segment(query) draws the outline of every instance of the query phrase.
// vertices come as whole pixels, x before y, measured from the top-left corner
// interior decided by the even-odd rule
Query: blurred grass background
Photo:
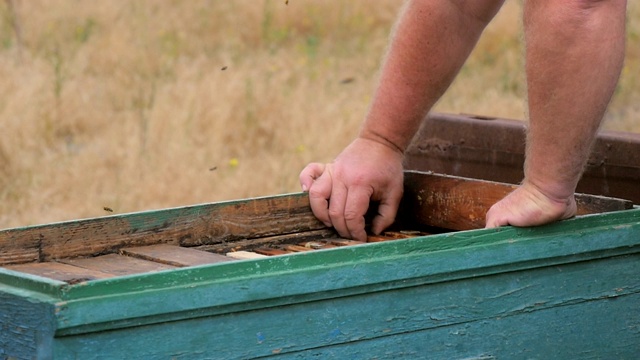
[[[160,0],[156,1],[4,0],[0,7],[0,228],[12,227],[128,212],[299,191],[298,172],[310,161],[330,161],[357,133],[373,91],[380,62],[401,2],[396,0],[288,0]],[[437,104],[436,111],[478,114],[523,119],[525,114],[520,1],[507,1],[445,97]],[[605,123],[606,129],[640,132],[640,79],[640,3],[629,1],[627,58],[625,68]]]

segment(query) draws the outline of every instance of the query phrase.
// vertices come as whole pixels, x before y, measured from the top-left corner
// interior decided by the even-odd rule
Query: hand
[[[373,218],[372,231],[377,235],[394,222],[403,191],[403,169],[402,165],[403,155],[398,150],[376,141],[364,138],[358,138],[345,148],[342,152],[332,163],[326,164],[312,163],[306,166],[300,174],[300,181],[303,191],[308,191],[312,210],[316,217],[326,225],[334,227],[341,236],[366,242],[365,221],[364,216],[368,209],[370,201],[379,201],[378,214]]]
[[[486,228],[491,228],[508,225],[523,227],[541,225],[555,221],[570,218],[575,216],[577,209],[575,199],[573,195],[568,198],[554,198],[547,195],[539,188],[532,184],[525,181],[522,185],[490,208],[486,215]]]

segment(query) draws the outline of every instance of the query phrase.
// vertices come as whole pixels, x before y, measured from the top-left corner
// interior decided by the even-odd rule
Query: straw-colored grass
[[[309,161],[329,161],[355,136],[366,111],[390,31],[401,3],[396,0],[312,0],[286,0],[136,1],[9,0],[0,5],[0,228],[11,227],[111,214],[145,210],[298,191],[298,172]],[[454,84],[435,110],[524,118],[520,2],[509,1],[489,28]],[[609,113],[606,128],[637,131],[640,93],[638,79],[640,28],[636,21],[629,21],[628,61]],[[629,2],[630,18],[639,19],[640,6]]]

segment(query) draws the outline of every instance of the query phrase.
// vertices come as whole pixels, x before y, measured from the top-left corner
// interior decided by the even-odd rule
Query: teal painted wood
[[[255,310],[124,329],[119,332],[111,331],[64,337],[55,341],[56,357],[90,359],[124,358],[133,353],[144,358],[181,358],[244,359],[276,355],[285,357],[309,358],[313,355],[322,358],[424,358],[428,353],[430,358],[446,359],[476,356],[554,358],[601,358],[634,359],[640,354],[640,318],[638,308],[640,297],[640,254],[605,259],[435,283],[387,291],[376,292]],[[629,278],[637,279],[630,285]]]
[[[640,285],[637,255],[640,251],[640,208],[628,211],[583,217],[543,227],[527,229],[507,228],[469,231],[255,260],[232,262],[100,280],[73,285],[0,269],[0,293],[8,298],[18,290],[21,301],[41,303],[53,311],[41,313],[56,335],[50,350],[43,341],[22,352],[16,358],[46,358],[52,353],[58,358],[84,358],[117,357],[124,348],[149,357],[210,358],[299,355],[327,345],[329,353],[358,356],[353,347],[379,349],[378,345],[394,337],[408,342],[419,333],[439,335],[445,328],[468,323],[471,328],[484,323],[546,311],[568,309],[602,302],[617,318],[622,311],[629,315],[629,325],[618,330],[623,334],[613,338],[620,349],[639,348],[638,315],[620,299],[637,299]],[[612,323],[587,322],[591,327],[602,331],[614,328]],[[17,321],[10,316],[0,317],[0,327]],[[24,320],[26,327],[38,327],[42,325]],[[349,327],[340,325],[345,319],[353,321]],[[460,350],[460,357],[477,355]],[[497,325],[488,324],[485,329],[492,332]],[[14,340],[2,334],[5,344]],[[570,336],[557,331],[554,337]],[[421,349],[416,345],[408,345],[407,349]]]
[[[386,337],[334,345],[298,352],[284,354],[277,359],[468,359],[479,360],[502,359],[631,359],[638,359],[640,355],[637,345],[637,338],[629,328],[638,326],[630,321],[624,314],[636,312],[640,299],[638,295],[614,300],[606,300],[537,311],[516,316],[492,319],[413,332]],[[611,312],[610,307],[615,300],[615,311]]]
[[[38,294],[0,284],[0,359],[51,359],[54,339],[55,323],[54,307],[52,303],[53,299]]]
[[[285,305],[292,301],[311,300],[323,297],[327,293],[354,294],[490,274],[613,256],[639,251],[640,211],[632,211],[581,218],[538,229],[524,229],[510,228],[461,232],[402,241],[362,245],[358,247],[333,249],[265,259],[204,266],[143,275],[93,281],[83,286],[66,286],[61,298],[65,303],[58,308],[58,329],[64,333],[104,328],[100,323],[129,325],[131,308],[140,318],[135,323],[156,321],[155,316],[159,316],[165,321],[179,318],[195,310],[215,314],[226,311],[226,305],[235,311],[247,310],[266,305]],[[162,302],[148,306],[162,297]],[[322,279],[322,281],[306,281],[306,279]]]
[[[122,320],[125,327],[131,319],[130,311],[134,308],[138,317],[149,317],[135,322],[157,320],[152,316],[161,316],[164,321],[180,317],[191,310],[218,312],[226,310],[223,306],[239,306],[243,309],[250,309],[254,306],[286,304],[293,295],[314,299],[329,291],[347,293],[388,289],[400,283],[405,286],[554,264],[625,253],[637,243],[637,226],[619,226],[610,218],[598,220],[608,225],[575,231],[588,223],[597,224],[594,220],[570,222],[559,228],[574,229],[563,235],[554,235],[554,227],[550,227],[535,237],[518,235],[530,231],[526,229],[483,230],[442,235],[413,240],[365,245],[355,248],[339,249],[259,260],[175,270],[169,272],[94,281],[82,286],[64,286],[61,298],[65,302],[58,308],[58,329],[64,333],[88,330],[73,327],[103,327],[102,323],[112,326]],[[323,278],[322,282],[304,282],[300,278]],[[158,298],[166,299],[153,307],[147,305]],[[496,257],[497,248],[505,253]],[[575,236],[583,237],[577,242]]]

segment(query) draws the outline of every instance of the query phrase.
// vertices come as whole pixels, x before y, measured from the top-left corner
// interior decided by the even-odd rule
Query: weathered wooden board
[[[136,257],[142,259],[179,267],[218,263],[219,262],[232,261],[233,259],[225,256],[204,251],[199,251],[194,249],[181,247],[175,245],[161,244],[147,246],[121,249],[121,252],[126,255]]]
[[[491,206],[517,188],[517,185],[486,181],[481,181],[459,177],[413,171],[405,171],[405,192],[399,217],[404,220],[412,219],[418,224],[454,230],[465,230],[483,228],[485,224],[485,215]],[[629,209],[633,206],[632,201],[585,194],[576,194],[576,200],[578,208],[578,215],[608,212]]]
[[[117,252],[121,248],[165,243],[184,246],[192,246],[221,243],[242,239],[264,237],[321,229],[325,226],[317,220],[309,210],[307,194],[296,194],[199,205],[156,211],[117,215],[79,221],[73,221],[33,227],[12,229],[0,232],[0,265],[53,260],[78,256],[93,256]]]
[[[620,298],[606,299],[595,302],[568,306],[561,309],[548,309],[523,313],[515,316],[493,318],[475,322],[457,324],[384,337],[329,345],[299,352],[284,354],[277,359],[307,359],[311,358],[334,359],[369,359],[373,353],[376,359],[471,359],[478,360],[505,359],[638,359],[637,337],[629,329],[637,325],[623,314],[636,311],[640,296],[635,295]],[[607,329],[600,331],[595,335],[593,329]]]
[[[56,262],[43,262],[41,263],[30,263],[6,266],[8,269],[53,279],[71,283],[75,283],[92,280],[112,277],[114,275],[104,271],[88,269]]]
[[[55,330],[54,305],[51,298],[35,293],[30,293],[5,285],[0,280],[0,359],[39,359],[51,359],[52,357]]]
[[[25,228],[0,231],[0,265],[46,261],[117,253],[122,248],[163,244],[193,247],[222,254],[239,250],[249,250],[267,243],[296,243],[308,238],[335,237],[335,232],[327,228],[314,217],[309,207],[308,197],[305,193],[202,205],[105,217]],[[485,210],[513,189],[512,185],[426,173],[407,172],[405,184],[406,201],[402,206],[408,210],[400,213],[404,216],[420,218],[416,221],[420,225],[440,227],[451,230],[464,230],[483,227]],[[580,214],[627,209],[633,204],[629,201],[585,195],[578,196]]]
[[[517,184],[522,181],[525,149],[525,131],[526,123],[522,121],[474,115],[431,113],[425,119],[420,129],[405,153],[405,168],[410,170],[429,171],[457,176]],[[584,173],[577,187],[577,192],[628,199],[640,205],[640,133],[600,131],[592,150]]]
[[[233,252],[245,250],[252,250],[258,247],[267,245],[271,246],[276,245],[293,243],[297,243],[310,240],[324,239],[338,236],[333,229],[324,228],[319,230],[303,231],[281,235],[270,236],[233,241],[210,245],[203,245],[195,247],[196,249],[218,253],[225,254],[229,252]]]
[[[183,358],[209,358],[242,359],[265,357],[289,359],[325,358],[432,359],[471,358],[603,358],[634,359],[638,352],[640,319],[637,313],[637,305],[640,300],[640,281],[627,281],[640,271],[640,257],[637,255],[541,268],[526,272],[509,272],[482,277],[462,279],[349,296],[337,296],[324,300],[207,317],[201,317],[170,323],[128,328],[118,332],[100,332],[59,338],[55,355],[64,358],[73,354],[90,360],[106,354],[113,358],[122,358],[134,353],[146,358],[169,358],[179,355]],[[322,280],[327,281],[333,277],[328,273]],[[174,335],[183,333],[191,334],[183,337]]]
[[[82,268],[104,272],[118,276],[167,270],[175,268],[175,266],[168,265],[163,263],[145,260],[132,257],[115,254],[108,254],[108,255],[86,258],[63,259],[58,262],[60,262]]]

